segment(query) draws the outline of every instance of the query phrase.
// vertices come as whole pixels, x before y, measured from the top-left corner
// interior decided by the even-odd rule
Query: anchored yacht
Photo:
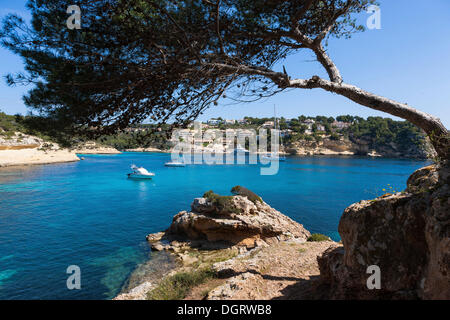
[[[135,179],[152,179],[153,176],[155,176],[155,174],[146,170],[146,169],[142,167],[138,167],[134,165],[132,165],[131,168],[133,171],[134,172],[130,173],[127,174],[128,178]]]

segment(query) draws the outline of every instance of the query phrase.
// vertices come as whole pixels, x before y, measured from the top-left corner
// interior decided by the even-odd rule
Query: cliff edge
[[[193,201],[190,212],[184,211],[177,214],[166,231],[146,236],[153,250],[175,256],[178,264],[163,276],[143,283],[136,289],[124,292],[115,299],[402,299],[406,300],[423,299],[450,299],[450,170],[448,166],[433,165],[418,170],[412,174],[407,183],[407,189],[401,193],[387,194],[373,200],[361,201],[350,206],[343,212],[338,229],[343,243],[337,243],[324,236],[312,235],[301,225],[272,208],[251,191],[239,186],[232,189],[234,196],[220,196],[211,191]],[[378,272],[378,282],[371,277]]]
[[[191,212],[183,211],[174,216],[172,223],[168,229],[163,233],[148,235],[147,239],[152,242],[152,249],[169,249],[172,241],[182,242],[192,247],[215,247],[219,248],[233,246],[252,248],[268,243],[272,243],[289,239],[299,239],[304,241],[311,235],[303,226],[271,207],[259,197],[255,195],[249,197],[242,193],[232,196],[221,196],[209,191],[203,197],[194,199],[191,208]]]
[[[344,246],[328,250],[318,259],[322,281],[329,286],[330,299],[450,299],[450,171],[448,167],[432,165],[418,170],[412,174],[407,183],[408,187],[403,193],[387,194],[374,200],[360,202],[352,205],[345,210],[338,227]],[[367,285],[368,274],[367,268],[373,265],[379,267],[380,275],[380,289],[368,290]]]
[[[319,272],[317,257],[329,248],[340,246],[326,237],[322,237],[320,242],[307,241],[312,236],[303,226],[271,207],[258,196],[244,187],[237,186],[232,189],[234,196],[220,196],[211,191],[205,193],[203,197],[194,199],[190,212],[183,211],[175,215],[169,228],[163,232],[148,235],[147,239],[155,252],[154,257],[169,253],[177,260],[177,265],[166,271],[165,276],[157,278],[150,274],[134,288],[127,288],[115,299],[275,299],[310,298],[315,294],[314,285],[318,284]]]

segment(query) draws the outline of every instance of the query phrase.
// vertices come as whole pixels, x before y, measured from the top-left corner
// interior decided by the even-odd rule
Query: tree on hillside
[[[337,121],[344,122],[352,123],[355,119],[356,118],[350,115],[341,115],[336,118]]]
[[[407,105],[372,93],[344,82],[340,71],[329,55],[326,44],[329,37],[345,38],[365,28],[357,24],[355,15],[367,9],[375,0],[291,0],[287,1],[237,0],[91,0],[77,1],[82,11],[81,29],[69,30],[66,25],[67,15],[66,10],[73,0],[30,0],[28,5],[33,17],[29,27],[19,17],[12,15],[5,20],[0,36],[3,45],[24,58],[27,72],[7,78],[9,84],[31,83],[35,85],[25,98],[26,104],[57,125],[74,128],[95,128],[95,132],[115,131],[148,118],[163,122],[171,121],[184,122],[194,119],[207,108],[225,98],[240,101],[248,101],[269,96],[289,88],[308,89],[320,89],[344,96],[361,105],[409,120],[427,133],[441,158],[449,159],[449,137],[447,129],[437,118]],[[284,67],[282,72],[273,70],[275,65],[297,50],[309,50],[325,70],[328,78],[314,76],[299,79],[289,72],[289,66]]]

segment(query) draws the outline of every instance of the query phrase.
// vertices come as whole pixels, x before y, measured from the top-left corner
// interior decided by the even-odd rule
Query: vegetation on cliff
[[[236,186],[231,189],[231,193],[235,195],[239,195],[247,197],[248,199],[254,203],[258,202],[257,201],[262,203],[263,202],[260,196],[259,196],[250,190],[244,187],[240,186]]]
[[[356,143],[361,140],[362,140],[368,143],[370,149],[379,150],[387,147],[392,149],[392,145],[402,153],[408,153],[411,148],[418,150],[425,148],[425,136],[424,132],[410,122],[404,121],[395,121],[389,118],[373,117],[369,117],[365,120],[361,118],[357,117],[352,121],[352,125],[343,132],[350,138],[350,140]]]
[[[430,146],[423,131],[414,125],[406,121],[397,121],[389,118],[375,117],[370,117],[366,119],[356,116],[345,115],[334,118],[322,116],[311,117],[301,116],[291,119],[280,118],[280,128],[283,133],[283,141],[287,147],[300,143],[300,145],[322,141],[326,139],[334,141],[349,141],[357,145],[364,145],[369,150],[374,150],[380,154],[391,156],[395,153],[405,157],[415,157],[424,158],[428,153]],[[172,127],[168,125],[157,126],[153,124],[142,124],[131,127],[124,131],[118,133],[100,136],[95,140],[97,144],[112,147],[121,150],[152,147],[163,150],[171,149],[172,144],[170,140]],[[31,116],[11,115],[0,113],[0,135],[12,136],[16,131],[37,136],[47,140],[57,142],[61,145],[66,146],[82,143],[90,139],[80,135],[66,135],[60,132],[49,131],[44,127],[39,127],[40,120],[36,117]],[[257,129],[274,119],[266,118],[244,117],[245,123],[226,124],[222,122],[218,127],[224,129]],[[307,126],[308,120],[314,124]],[[340,124],[344,127],[337,127],[336,123]]]
[[[12,137],[17,132],[38,137],[45,140],[54,141],[51,136],[41,131],[37,128],[30,125],[35,122],[35,117],[31,116],[23,116],[19,114],[15,115],[9,115],[3,112],[0,112],[0,134],[7,137]]]
[[[239,210],[233,206],[233,202],[232,201],[233,197],[231,196],[224,196],[214,193],[213,190],[208,190],[210,191],[205,192],[203,196],[205,198],[211,203],[211,205],[217,208],[217,213],[219,213],[223,211],[224,210],[231,212],[239,213]]]
[[[311,236],[306,241],[313,242],[330,241],[331,239],[327,236],[322,234],[316,233],[315,234],[311,234]]]
[[[8,137],[12,137],[15,132],[36,136],[44,140],[55,142],[65,147],[69,147],[82,144],[88,141],[92,141],[89,136],[85,136],[81,134],[76,135],[72,135],[56,130],[50,126],[43,125],[44,118],[34,116],[10,115],[0,112],[0,135]],[[153,147],[163,150],[169,149],[171,145],[169,140],[171,132],[169,126],[156,127],[155,125],[143,124],[133,128],[133,130],[128,130],[112,134],[99,136],[94,140],[98,146],[107,146],[115,148],[119,150]]]
[[[180,272],[174,274],[165,278],[159,283],[157,287],[150,291],[147,295],[147,300],[179,300],[184,299],[191,289],[194,287],[204,283],[209,280],[217,277],[216,272],[209,267]]]

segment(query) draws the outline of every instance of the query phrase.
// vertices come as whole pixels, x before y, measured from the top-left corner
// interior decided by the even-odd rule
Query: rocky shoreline
[[[320,141],[307,141],[303,140],[292,143],[286,149],[287,152],[292,155],[305,156],[318,156],[322,155],[339,156],[362,156],[377,157],[394,158],[417,159],[429,159],[434,157],[435,153],[428,141],[422,150],[417,148],[404,151],[405,150],[400,151],[398,146],[394,144],[389,145],[388,147],[378,148],[378,150],[370,149],[368,142],[363,141],[359,141],[356,143],[347,139],[333,140],[326,138]]]
[[[172,151],[168,150],[164,150],[152,147],[146,147],[148,148],[140,147],[138,148],[126,149],[122,151],[129,152],[135,152],[152,153],[169,153]]]
[[[80,160],[77,154],[103,154],[110,155],[119,154],[122,152],[110,146],[99,145],[95,142],[91,141],[85,142],[69,149],[61,148],[58,144],[46,141],[37,137],[16,132],[13,136],[8,138],[0,136],[0,167],[30,165],[60,163],[78,161]],[[403,157],[402,154],[389,152],[380,155],[377,151],[364,150],[349,141],[338,141],[324,140],[320,142],[304,142],[295,144],[286,149],[282,155],[313,156],[351,156],[366,155],[372,157]],[[162,150],[157,148],[150,147],[144,148],[125,149],[124,152],[170,153],[170,150]],[[205,148],[201,147],[199,152],[207,151],[211,148]]]
[[[245,188],[237,186],[233,188],[234,196],[221,196],[208,191],[203,197],[194,199],[190,212],[183,211],[175,215],[169,228],[162,232],[147,235],[147,239],[153,251],[170,253],[178,263],[178,267],[167,271],[166,276],[154,281],[145,281],[121,294],[114,299],[147,299],[163,280],[180,273],[193,272],[198,269],[209,268],[217,277],[192,289],[185,298],[228,299],[243,298],[247,299],[267,298],[270,293],[274,297],[282,297],[282,289],[295,284],[294,277],[303,277],[305,281],[318,276],[317,255],[332,247],[340,245],[327,238],[322,242],[307,242],[311,235],[303,226],[271,207],[260,198]],[[265,273],[269,273],[269,267],[275,267],[270,271],[279,274],[285,272],[286,276],[280,278],[277,291],[265,291],[266,297],[255,296],[250,281],[264,281]],[[289,263],[294,260],[303,267],[293,268]],[[275,285],[270,280],[267,285]],[[212,282],[214,288],[209,288]],[[292,259],[286,259],[289,255]]]
[[[190,211],[183,211],[174,216],[172,223],[167,230],[146,236],[151,248],[156,252],[170,254],[178,263],[154,280],[144,281],[133,288],[128,288],[114,299],[120,300],[145,299],[362,299],[450,299],[450,178],[449,165],[433,165],[417,170],[409,179],[405,191],[354,204],[346,209],[340,221],[338,230],[343,241],[339,244],[323,236],[312,235],[300,224],[293,221],[268,205],[258,196],[246,189],[238,186],[232,189],[233,196],[219,196],[210,191],[200,198],[194,199]],[[368,288],[369,266],[380,267],[382,280],[379,288]],[[193,285],[180,291],[180,279],[189,279]]]

